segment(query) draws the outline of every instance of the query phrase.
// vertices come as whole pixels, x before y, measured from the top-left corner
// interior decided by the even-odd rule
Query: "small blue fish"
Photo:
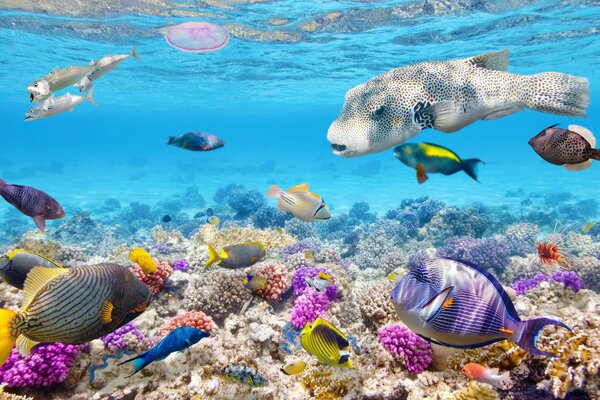
[[[210,336],[210,334],[196,328],[187,326],[183,326],[173,330],[154,347],[138,356],[127,360],[119,364],[120,365],[129,362],[133,363],[135,370],[129,377],[133,375],[154,361],[163,360],[172,353],[178,351],[182,351],[198,342],[202,339]]]
[[[463,261],[446,258],[438,258],[412,270],[401,279],[392,291],[392,298],[397,314],[409,328],[427,341],[444,346],[458,348],[476,348],[507,339],[534,355],[555,356],[537,348],[536,343],[540,331],[547,325],[554,325],[570,330],[568,326],[559,321],[548,318],[537,318],[525,321],[520,319],[512,302],[500,283],[487,271],[475,265]]]

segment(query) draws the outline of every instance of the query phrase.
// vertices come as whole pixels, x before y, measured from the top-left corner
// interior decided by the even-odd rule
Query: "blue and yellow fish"
[[[401,319],[409,328],[427,341],[444,346],[458,348],[476,348],[504,340],[511,340],[525,350],[535,355],[554,356],[537,348],[536,341],[541,330],[547,325],[556,325],[571,331],[568,326],[559,321],[548,318],[539,318],[523,321],[519,317],[513,304],[505,290],[495,277],[484,269],[464,261],[447,258],[438,258],[412,270],[399,281],[392,291],[392,299],[397,313]]]
[[[264,386],[268,383],[266,379],[258,372],[256,368],[250,366],[240,365],[229,365],[223,369],[216,372],[216,374],[231,381],[237,382],[251,386],[255,387]]]
[[[22,290],[28,274],[33,268],[37,266],[42,267],[63,269],[59,264],[41,255],[24,250],[15,249],[0,258],[0,277],[7,283],[12,286]]]
[[[265,277],[264,276],[248,275],[242,279],[242,282],[246,288],[256,290],[264,289],[267,285],[267,281]]]
[[[337,366],[353,368],[350,358],[349,348],[350,344],[346,336],[329,322],[320,317],[311,324],[307,322],[301,333],[301,343],[303,348],[311,354],[315,355],[320,362],[331,366]]]
[[[208,250],[209,258],[205,266],[205,269],[215,263],[220,266],[229,269],[238,269],[250,267],[265,257],[266,253],[265,247],[260,242],[245,242],[234,245],[223,247],[220,253],[212,246],[208,244]]]
[[[163,360],[172,353],[178,351],[182,351],[190,347],[198,342],[202,339],[210,336],[210,334],[194,327],[187,326],[183,326],[173,330],[155,346],[151,349],[135,357],[122,362],[119,365],[130,362],[133,363],[135,370],[130,376],[135,374],[148,365],[155,361]]]
[[[22,355],[27,355],[33,346],[41,342],[58,342],[70,344],[79,344],[93,340],[112,332],[138,316],[146,310],[152,299],[150,289],[133,275],[129,270],[119,265],[109,263],[70,269],[35,267],[28,274],[24,284],[24,303],[19,313],[6,309],[0,309],[0,365],[5,362],[15,344]]]
[[[428,178],[426,173],[441,173],[445,175],[450,175],[462,170],[472,178],[477,181],[477,167],[482,161],[478,159],[469,159],[463,160],[454,152],[444,147],[429,143],[406,143],[398,146],[394,150],[394,156],[406,165],[416,169],[417,173],[417,179],[420,184],[424,183]]]

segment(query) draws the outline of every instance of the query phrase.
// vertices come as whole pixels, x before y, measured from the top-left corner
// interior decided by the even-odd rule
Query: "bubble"
[[[224,28],[215,24],[207,22],[188,22],[177,25],[168,28],[165,37],[168,43],[173,47],[179,50],[187,52],[207,52],[219,50],[225,46],[229,40],[229,32]]]

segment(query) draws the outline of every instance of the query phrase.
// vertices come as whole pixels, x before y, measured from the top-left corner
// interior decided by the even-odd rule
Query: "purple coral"
[[[409,372],[415,373],[419,373],[423,371],[428,367],[432,360],[432,350],[430,344],[408,329],[400,325],[390,325],[380,329],[379,334],[379,339],[383,346],[393,355],[397,357],[402,356],[405,364]]]
[[[318,317],[323,316],[328,309],[330,304],[329,298],[325,292],[318,292],[312,289],[308,289],[295,300],[292,308],[291,321],[296,328],[302,329],[308,321],[309,324],[315,321]]]
[[[502,271],[510,262],[510,258],[511,250],[506,244],[493,238],[479,239],[466,236],[451,237],[446,240],[444,247],[437,250],[436,256],[456,258],[467,261],[475,264],[481,267],[498,272]]]
[[[145,340],[144,335],[138,330],[137,326],[133,323],[128,323],[115,331],[109,334],[102,337],[101,339],[104,344],[108,349],[110,351],[114,353],[120,350],[128,348],[128,346],[125,340],[125,335],[130,334],[134,337],[141,342]]]
[[[58,343],[50,343],[48,344],[41,344],[33,348],[29,356],[25,357],[19,354],[17,350],[13,349],[5,363],[0,368],[0,382],[10,387],[49,387],[63,382],[67,377],[70,369],[74,361],[82,350],[86,349],[88,344],[77,345],[73,345]]]
[[[314,279],[320,272],[330,275],[332,279],[332,284],[326,288],[325,292],[327,296],[330,301],[334,301],[337,297],[337,287],[335,278],[331,272],[328,268],[319,266],[313,267],[302,267],[297,270],[294,275],[292,281],[292,289],[295,295],[299,295],[303,293],[307,290],[308,285],[306,281],[307,275],[310,279]]]
[[[189,268],[189,264],[186,259],[182,258],[175,261],[172,266],[173,270],[185,272],[187,272]]]
[[[513,282],[512,286],[518,295],[522,295],[526,293],[530,290],[538,286],[542,282],[550,282],[551,280],[554,282],[563,284],[566,288],[571,287],[574,292],[578,292],[582,287],[582,283],[578,275],[573,271],[565,271],[559,270],[550,277],[547,275],[540,273],[536,274],[533,278],[527,279],[519,279]]]
[[[320,251],[320,246],[317,240],[313,238],[309,238],[300,240],[283,248],[282,254],[284,261],[287,261],[292,255],[300,253],[312,252],[314,255]]]

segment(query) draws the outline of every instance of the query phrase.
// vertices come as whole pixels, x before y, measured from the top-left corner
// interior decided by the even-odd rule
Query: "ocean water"
[[[600,4],[594,0],[410,0],[396,1],[374,0],[316,1],[276,0],[133,1],[123,0],[69,2],[62,0],[27,2],[0,0],[0,141],[2,152],[0,177],[10,183],[32,186],[50,194],[64,206],[67,219],[47,222],[51,232],[73,217],[87,212],[93,220],[109,225],[132,222],[118,220],[120,214],[106,211],[106,200],[117,199],[125,209],[131,202],[150,205],[182,201],[179,219],[184,222],[206,207],[215,207],[228,220],[226,207],[212,200],[219,189],[234,183],[265,194],[271,184],[288,187],[305,182],[325,199],[333,215],[348,213],[356,202],[365,202],[379,218],[405,200],[426,197],[459,207],[477,203],[518,216],[525,201],[533,199],[534,211],[542,213],[554,207],[553,200],[537,203],[535,199],[567,198],[570,203],[599,197],[600,168],[596,163],[586,171],[574,172],[544,162],[526,142],[550,124],[578,124],[600,134]],[[391,150],[347,160],[333,155],[326,137],[328,128],[341,109],[346,91],[382,72],[416,62],[462,58],[510,48],[509,72],[524,74],[557,71],[588,78],[590,83],[590,103],[586,118],[564,117],[527,110],[497,120],[476,122],[452,134],[427,129],[410,141],[427,141],[450,148],[463,158],[480,158],[479,184],[461,172],[448,176],[433,173],[425,184],[418,185],[415,172],[394,158]],[[134,44],[142,60],[128,59],[95,83],[94,97],[98,106],[83,101],[73,112],[25,123],[23,114],[31,107],[26,86],[58,66],[81,65],[107,54],[127,54]],[[163,36],[166,27],[195,19],[224,25],[232,34],[227,47],[212,53],[187,54],[169,46]],[[23,234],[36,228],[31,220],[3,201],[0,205],[1,248],[7,249],[20,241]],[[168,137],[191,131],[209,132],[225,140],[225,147],[211,152],[190,152],[166,144]],[[598,216],[593,210],[588,215],[550,216],[559,226],[581,225]],[[185,200],[186,190],[194,185],[207,203],[199,204]],[[125,245],[134,245],[135,237],[119,236]],[[152,217],[159,226],[162,215],[157,210]],[[540,230],[552,230],[551,223]]]

